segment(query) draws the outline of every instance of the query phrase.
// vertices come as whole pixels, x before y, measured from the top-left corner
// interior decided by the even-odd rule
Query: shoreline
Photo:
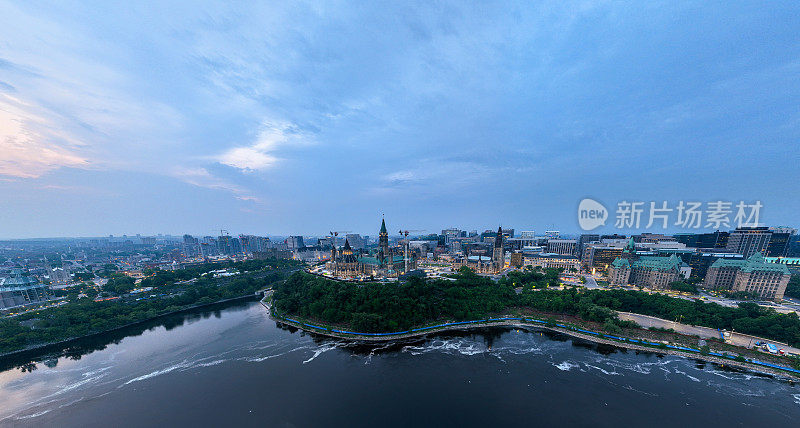
[[[531,319],[513,318],[508,317],[446,324],[416,329],[407,332],[393,333],[343,333],[304,323],[295,320],[274,315],[270,304],[265,302],[266,297],[259,302],[268,310],[269,318],[277,322],[294,327],[306,332],[348,341],[374,343],[398,341],[416,338],[423,338],[429,335],[454,331],[465,331],[473,329],[499,327],[514,327],[554,332],[590,342],[619,348],[656,354],[674,355],[685,358],[704,361],[723,366],[729,366],[756,373],[793,381],[800,381],[800,370],[778,366],[753,360],[745,361],[737,361],[713,352],[705,355],[694,349],[668,345],[664,348],[658,343],[620,337],[593,332],[559,324],[549,326],[545,321]]]
[[[93,338],[101,335],[115,332],[126,328],[133,327],[168,316],[174,315],[193,310],[215,305],[250,299],[255,300],[260,296],[260,293],[256,293],[225,299],[219,301],[191,306],[162,314],[123,325],[110,329],[47,343],[34,345],[30,347],[18,350],[0,354],[0,360],[7,358],[14,358],[22,356],[27,353],[33,354],[32,356],[42,355],[46,354],[46,349],[52,347],[62,347],[81,340]]]

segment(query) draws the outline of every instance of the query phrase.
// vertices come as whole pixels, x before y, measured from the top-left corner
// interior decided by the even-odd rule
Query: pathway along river
[[[404,344],[360,346],[278,327],[258,303],[250,302],[166,318],[148,325],[85,342],[86,348],[72,348],[70,356],[47,359],[0,371],[0,426],[288,426],[429,426],[433,425],[504,426],[619,426],[625,424],[656,426],[795,426],[800,419],[800,388],[785,382],[678,357],[619,350],[555,335],[501,328],[461,333],[446,333]],[[26,363],[0,359],[4,365]]]

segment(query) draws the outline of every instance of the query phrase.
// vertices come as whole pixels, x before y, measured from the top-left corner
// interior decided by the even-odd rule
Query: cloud
[[[216,176],[210,173],[207,169],[199,167],[194,168],[182,167],[173,168],[171,175],[189,184],[199,187],[229,192],[233,194],[236,199],[244,201],[259,203],[264,203],[261,199],[251,194],[247,189]]]
[[[74,148],[76,144],[53,129],[48,120],[28,112],[25,104],[19,100],[8,95],[0,94],[0,175],[4,175],[22,178],[36,178],[54,169],[62,167],[88,167],[90,163],[86,158],[78,154]]]
[[[163,92],[154,92],[141,67],[126,61],[125,47],[115,43],[114,38],[97,36],[95,27],[78,25],[65,14],[54,11],[45,12],[22,4],[10,5],[2,6],[3,24],[0,28],[0,39],[4,40],[0,65],[3,76],[0,82],[0,151],[1,173],[28,178],[33,178],[61,167],[155,171],[165,168],[167,150],[180,140],[174,136],[181,128],[183,116],[164,99]]]
[[[380,177],[381,184],[370,189],[368,193],[377,194],[386,194],[408,192],[419,194],[434,195],[453,191],[489,180],[495,172],[492,168],[477,162],[427,159],[418,161],[417,165],[411,168],[391,172]]]
[[[276,124],[266,123],[262,128],[255,143],[246,147],[237,147],[227,150],[216,158],[219,163],[245,171],[264,170],[274,166],[280,159],[274,153],[283,147],[305,145],[310,144],[310,142],[297,127],[289,123],[284,122]]]

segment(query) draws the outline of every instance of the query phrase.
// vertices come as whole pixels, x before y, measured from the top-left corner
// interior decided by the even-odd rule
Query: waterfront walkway
[[[753,359],[744,358],[737,360],[731,355],[714,352],[703,354],[699,349],[610,335],[591,331],[568,325],[530,318],[516,317],[503,317],[478,320],[446,323],[391,333],[369,333],[355,332],[311,324],[276,314],[269,300],[270,295],[261,300],[271,317],[279,322],[310,332],[342,339],[369,342],[379,342],[399,340],[424,336],[428,334],[448,331],[501,326],[518,327],[530,327],[549,330],[594,342],[630,349],[649,352],[661,352],[691,358],[701,359],[720,364],[781,376],[800,377],[800,370]]]
[[[787,344],[768,339],[735,332],[730,332],[730,337],[723,337],[720,331],[712,328],[690,325],[666,320],[646,315],[624,312],[618,312],[618,316],[620,320],[632,321],[638,324],[644,328],[655,328],[672,329],[679,333],[687,335],[694,335],[706,339],[722,339],[733,345],[751,349],[754,347],[757,342],[764,342],[771,343],[791,354],[800,355],[800,349],[790,346]]]

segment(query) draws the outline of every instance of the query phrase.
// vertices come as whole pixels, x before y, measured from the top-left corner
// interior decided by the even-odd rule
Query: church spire
[[[497,235],[495,239],[494,246],[495,248],[500,247],[502,247],[502,240],[503,234],[501,225],[500,227],[499,225]]]

